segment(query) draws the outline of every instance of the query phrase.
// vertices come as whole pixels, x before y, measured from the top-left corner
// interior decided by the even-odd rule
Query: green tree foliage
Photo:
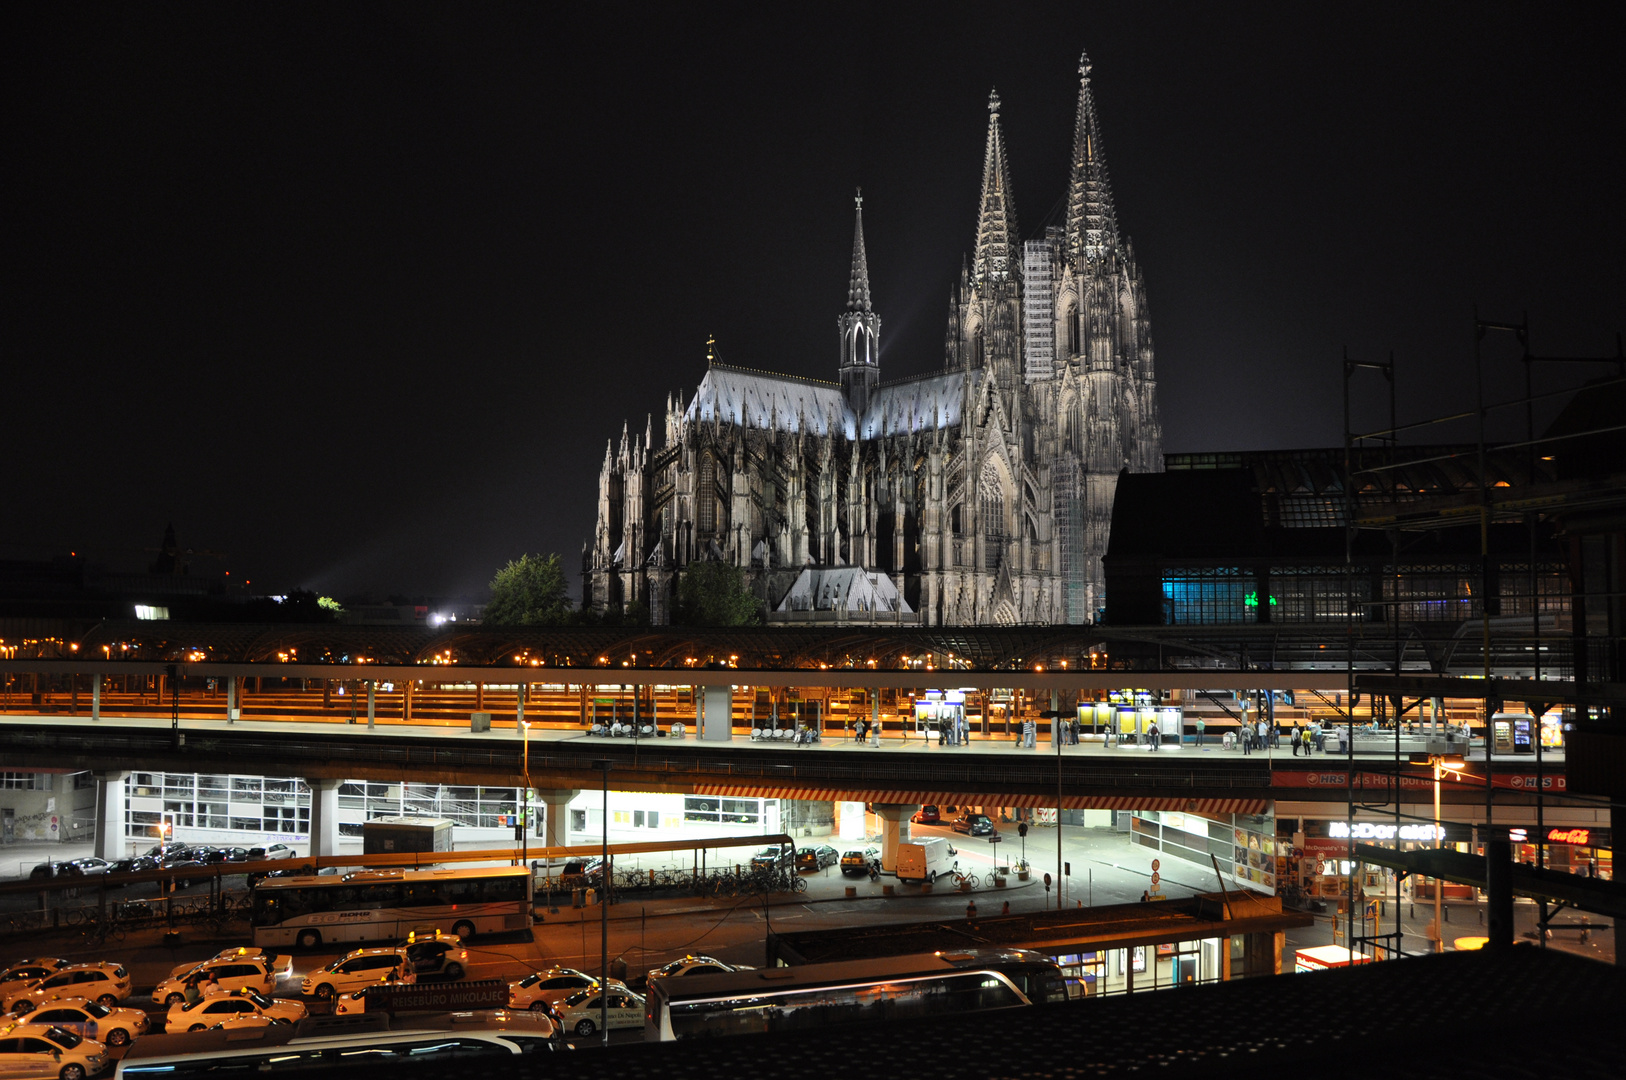
[[[483,622],[496,625],[559,625],[570,621],[572,610],[567,594],[564,572],[557,553],[545,556],[525,554],[499,570],[490,583],[491,599],[484,610]]]
[[[682,575],[678,588],[676,621],[682,624],[696,626],[744,626],[757,624],[760,620],[760,604],[748,589],[743,572],[737,568],[721,562],[696,562],[689,565]]]

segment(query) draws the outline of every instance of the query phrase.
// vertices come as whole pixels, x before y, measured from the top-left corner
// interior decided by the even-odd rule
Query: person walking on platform
[[[1302,739],[1301,729],[1296,722],[1290,734],[1290,740],[1292,756],[1298,757]]]
[[[1204,745],[1205,721],[1199,717],[1196,721],[1195,725],[1196,737],[1196,744],[1200,747]]]
[[[1253,734],[1249,726],[1244,722],[1242,726],[1238,729],[1237,736],[1241,744],[1244,755],[1251,755],[1253,740]]]

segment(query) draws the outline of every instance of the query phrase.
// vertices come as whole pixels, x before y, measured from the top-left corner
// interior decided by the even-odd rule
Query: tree
[[[736,567],[720,562],[696,562],[689,565],[682,575],[678,588],[676,621],[686,625],[701,626],[744,626],[757,624],[760,620],[760,601],[748,590],[743,572]]]
[[[558,625],[568,622],[572,613],[559,556],[555,553],[545,556],[525,554],[499,570],[490,583],[491,599],[484,610],[483,622],[496,625]]]

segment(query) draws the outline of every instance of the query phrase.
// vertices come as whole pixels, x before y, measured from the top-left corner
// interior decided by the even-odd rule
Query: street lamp
[[[1436,740],[1431,740],[1430,753],[1413,755],[1410,759],[1411,764],[1427,764],[1431,767],[1433,782],[1433,813],[1434,835],[1436,850],[1443,848],[1443,828],[1441,820],[1441,780],[1446,771],[1456,772],[1464,767],[1465,760],[1462,755],[1455,753],[1442,753]],[[1434,918],[1433,952],[1443,953],[1443,886],[1440,878],[1436,877],[1433,882]]]
[[[601,962],[599,984],[599,995],[601,1003],[601,1028],[603,1045],[607,1047],[609,1042],[608,1001],[608,888],[611,878],[608,844],[608,779],[611,763],[607,758],[593,764],[602,771],[601,850],[599,904],[601,911]]]

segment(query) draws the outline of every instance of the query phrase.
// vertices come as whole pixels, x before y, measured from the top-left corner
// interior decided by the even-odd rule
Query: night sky
[[[1536,352],[1610,354],[1626,318],[1625,134],[1617,37],[1587,5],[883,5],[715,6],[598,5],[579,22],[524,4],[9,6],[0,26],[5,234],[3,416],[7,462],[0,559],[78,553],[115,568],[140,569],[171,520],[183,544],[228,554],[195,562],[273,592],[300,586],[335,595],[477,594],[499,564],[525,551],[560,551],[573,572],[592,529],[604,444],[700,381],[708,334],[727,363],[834,379],[856,186],[862,185],[874,302],[883,319],[883,379],[940,368],[949,289],[973,237],[990,87],[998,87],[1024,235],[1061,220],[1081,49],[1088,49],[1119,216],[1147,276],[1166,451],[1333,446],[1342,440],[1340,353],[1398,359],[1402,419],[1473,404],[1472,315],[1532,322]],[[1505,341],[1493,350],[1498,400],[1523,382]],[[1366,394],[1372,428],[1387,411]]]

